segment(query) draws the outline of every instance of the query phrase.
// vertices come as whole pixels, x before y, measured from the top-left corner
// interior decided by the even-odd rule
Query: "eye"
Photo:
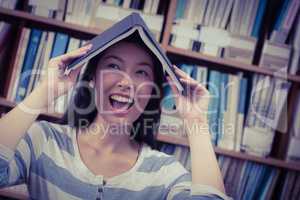
[[[139,70],[135,73],[140,74],[144,76],[147,77],[149,76],[148,72],[147,72],[144,70]]]
[[[118,69],[120,69],[120,66],[116,64],[112,63],[111,63],[107,65],[109,68]]]

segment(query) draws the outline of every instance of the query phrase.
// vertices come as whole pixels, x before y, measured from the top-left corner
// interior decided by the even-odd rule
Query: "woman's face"
[[[107,49],[99,61],[97,66],[95,83],[97,108],[100,116],[106,121],[110,123],[126,123],[130,125],[137,119],[144,110],[151,96],[154,82],[153,62],[149,54],[143,49],[135,44],[127,42],[120,42]]]

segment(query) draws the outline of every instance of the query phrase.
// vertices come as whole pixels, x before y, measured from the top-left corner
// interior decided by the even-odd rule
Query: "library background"
[[[212,140],[224,180],[227,194],[236,199],[300,199],[300,193],[300,72],[300,0],[294,0],[47,0],[0,0],[0,93],[0,112],[2,116],[28,95],[39,81],[39,74],[33,74],[29,77],[24,73],[31,70],[42,71],[49,59],[79,47],[89,40],[132,12],[139,12],[172,62],[178,66],[195,79],[206,86],[212,96],[209,107],[209,124],[218,123],[211,130]],[[174,115],[162,113],[159,131],[156,135],[161,151],[174,155],[189,171],[191,168],[188,140],[183,132],[181,119]],[[53,112],[40,115],[39,120],[58,121],[64,111],[69,93],[55,100]],[[28,199],[25,185],[20,185],[0,190],[0,199]],[[161,103],[165,109],[174,109],[174,103],[171,97]],[[171,95],[170,88],[165,87],[164,96]]]

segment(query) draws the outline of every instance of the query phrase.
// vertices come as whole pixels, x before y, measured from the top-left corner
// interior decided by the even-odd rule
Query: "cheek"
[[[143,86],[145,87],[138,88],[136,95],[137,95],[136,98],[137,96],[136,100],[139,101],[136,103],[138,103],[137,107],[141,109],[141,112],[143,112],[143,111],[151,97],[153,87],[151,86]]]
[[[113,87],[115,85],[119,78],[119,76],[114,73],[103,72],[99,71],[97,74],[97,76],[96,87],[98,91],[102,91],[104,92],[109,89]]]

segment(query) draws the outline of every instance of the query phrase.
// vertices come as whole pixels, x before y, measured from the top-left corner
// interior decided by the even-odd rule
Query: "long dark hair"
[[[137,33],[135,33],[130,36],[122,40],[128,42],[136,44],[141,47],[149,53],[153,61],[154,65],[154,72],[155,82],[159,89],[159,98],[151,98],[145,108],[145,111],[157,111],[155,112],[143,112],[139,117],[133,124],[131,135],[138,143],[146,143],[153,148],[157,150],[157,144],[155,138],[155,133],[157,133],[159,124],[161,111],[160,107],[161,99],[162,101],[163,84],[165,81],[161,64],[155,55],[148,48],[141,39]],[[97,115],[97,110],[95,102],[95,90],[85,84],[80,84],[90,82],[93,78],[95,74],[98,63],[104,53],[103,52],[91,59],[87,65],[86,70],[81,79],[75,87],[70,102],[62,120],[62,124],[68,124],[72,127],[79,128],[83,126],[87,127],[94,121]],[[151,94],[157,97],[156,91],[154,88]],[[78,112],[78,108],[82,110],[88,109],[88,112]],[[132,131],[137,131],[135,133]]]

